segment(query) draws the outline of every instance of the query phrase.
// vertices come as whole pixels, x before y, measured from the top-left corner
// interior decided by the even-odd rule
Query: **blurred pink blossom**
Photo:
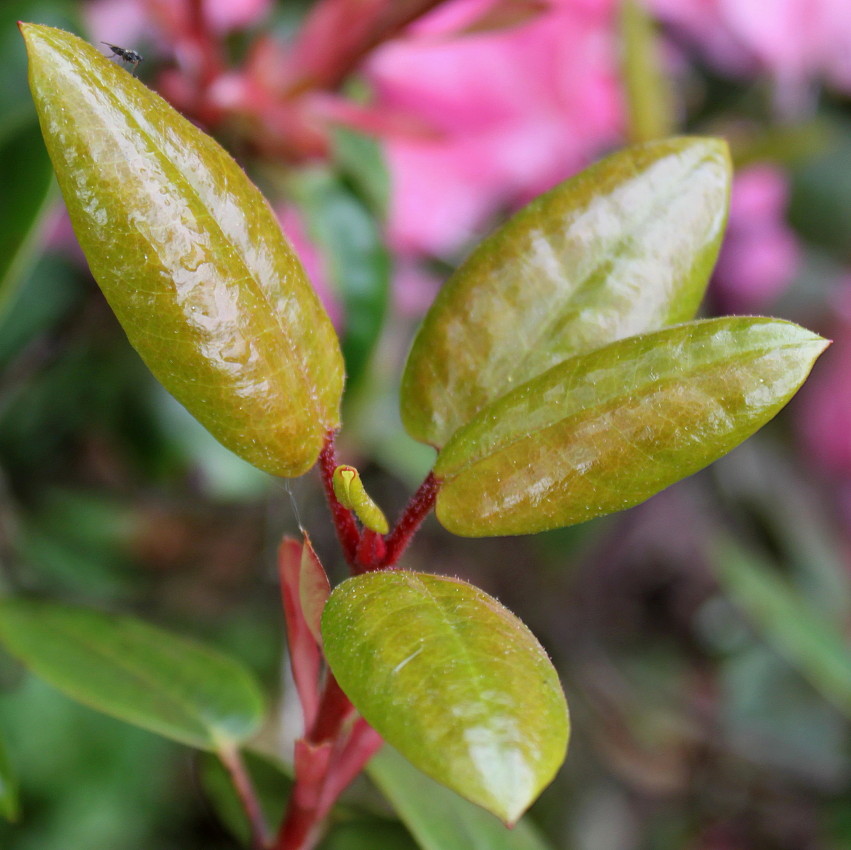
[[[336,298],[329,282],[329,276],[325,258],[310,238],[303,221],[296,208],[289,206],[279,206],[275,211],[283,231],[297,254],[308,277],[335,326],[339,329],[343,324],[343,316],[341,307]]]
[[[439,289],[441,282],[437,276],[426,269],[420,264],[410,260],[402,260],[395,271],[393,279],[393,307],[396,315],[418,319],[423,316],[431,304]]]
[[[836,305],[834,325],[828,331],[828,335],[833,337],[834,343],[823,356],[795,402],[796,422],[805,454],[814,464],[835,481],[843,483],[842,490],[849,499],[847,503],[849,526],[851,528],[851,274],[842,283]]]
[[[758,312],[764,309],[790,285],[797,271],[800,259],[800,250],[796,237],[784,220],[788,197],[786,177],[780,169],[767,165],[757,165],[739,172],[734,180],[728,228],[714,276],[714,289],[724,310],[735,312]]]
[[[151,35],[152,22],[165,17],[160,13],[168,5],[168,18],[189,18],[189,5],[177,0],[105,0],[91,0],[83,7],[88,30],[96,40],[102,39],[123,45],[129,45]],[[215,33],[224,34],[236,29],[249,27],[265,17],[272,5],[272,0],[203,0],[202,7],[205,23]]]
[[[216,32],[223,33],[252,26],[267,15],[272,5],[272,0],[205,0],[205,13],[208,25]]]
[[[690,40],[701,47],[707,59],[723,70],[736,74],[767,72],[775,76],[781,84],[799,86],[818,78],[823,78],[840,87],[851,88],[851,4],[846,0],[705,0],[648,0],[648,5],[664,20],[687,35]]]
[[[150,34],[151,26],[147,9],[140,0],[92,0],[83,7],[87,30],[95,41],[107,41],[123,46],[133,47]]]
[[[458,249],[485,226],[489,217],[501,207],[525,201],[576,171],[603,148],[618,141],[623,122],[614,22],[615,0],[553,0],[550,8],[519,27],[459,36],[453,32],[470,24],[488,4],[463,0],[446,5],[419,23],[408,36],[377,49],[368,65],[368,75],[376,90],[376,107],[391,113],[407,115],[431,127],[431,133],[390,134],[384,139],[393,185],[388,229],[393,246],[402,253],[447,255]]]

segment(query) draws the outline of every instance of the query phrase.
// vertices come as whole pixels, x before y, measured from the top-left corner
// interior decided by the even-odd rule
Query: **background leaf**
[[[230,155],[145,86],[90,45],[60,30],[28,24],[22,26],[30,57],[30,84],[47,146],[76,233],[94,275],[132,343],[157,378],[226,446],[261,469],[283,476],[301,475],[315,463],[327,431],[338,426],[344,367],[334,330],[269,206]]]
[[[693,318],[716,259],[726,219],[731,174],[727,146],[718,139],[678,138],[644,144],[614,154],[532,202],[476,248],[439,293],[414,341],[402,380],[401,408],[404,425],[415,439],[440,447],[484,406],[563,360],[622,338]]]
[[[358,195],[367,205],[375,218],[380,221],[385,218],[390,191],[390,176],[386,164],[382,145],[375,137],[358,132],[341,125],[333,128],[333,159],[341,173],[356,190]]]
[[[378,223],[363,203],[333,173],[320,169],[309,169],[301,172],[288,182],[289,192],[297,201],[299,210],[305,217],[309,234],[321,250],[333,285],[341,297],[344,309],[345,325],[342,337],[342,350],[346,365],[348,391],[358,386],[380,336],[388,305],[390,263]]]
[[[222,743],[240,742],[255,732],[263,717],[263,698],[252,676],[236,661],[202,645],[131,618],[110,615],[86,609],[30,600],[9,598],[0,602],[0,640],[8,651],[39,676],[70,697],[110,715],[196,748],[214,750]]]
[[[629,137],[633,143],[644,142],[670,135],[676,127],[673,99],[662,57],[654,21],[647,11],[642,0],[624,0],[620,5],[620,25],[622,74],[627,102]]]
[[[847,717],[851,718],[851,642],[815,608],[808,604],[802,592],[778,575],[763,558],[737,544],[731,538],[717,538],[710,549],[711,561],[718,579],[725,591],[769,643],[800,671],[820,693]]]
[[[4,316],[15,293],[31,266],[43,219],[53,195],[53,174],[49,159],[43,145],[38,124],[34,121],[28,121],[0,137],[0,183],[3,187],[3,203],[0,207],[0,322]]]
[[[623,340],[560,364],[483,410],[470,424],[457,433],[438,456],[434,471],[442,481],[435,508],[439,521],[453,533],[470,536],[521,534],[570,525],[636,505],[678,480],[698,471],[742,442],[779,411],[804,380],[828,341],[794,324],[772,319],[734,317],[695,322]]]
[[[459,580],[403,571],[360,574],[334,589],[323,614],[322,628],[326,657],[337,681],[369,724],[421,770],[509,823],[514,823],[553,777],[564,758],[569,728],[566,706],[556,674],[540,644],[514,615],[480,590]]]
[[[525,818],[513,828],[509,830],[498,820],[480,807],[473,804],[426,776],[389,745],[385,745],[370,761],[366,772],[390,801],[423,850],[547,850],[548,846]]]
[[[17,820],[19,813],[19,806],[17,782],[7,755],[4,741],[0,737],[0,815],[10,821]]]

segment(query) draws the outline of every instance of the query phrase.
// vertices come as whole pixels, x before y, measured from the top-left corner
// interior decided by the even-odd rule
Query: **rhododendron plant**
[[[730,192],[730,161],[723,140],[679,136],[624,148],[532,201],[476,247],[441,289],[413,343],[401,380],[401,417],[411,437],[438,450],[434,466],[392,526],[352,465],[337,463],[335,443],[340,426],[345,362],[334,329],[271,208],[226,151],[131,75],[69,32],[23,23],[30,64],[30,84],[45,142],[74,228],[96,280],[136,350],[160,382],[227,448],[262,471],[292,479],[317,466],[350,577],[333,587],[306,533],[280,543],[279,568],[289,656],[303,724],[290,756],[293,778],[281,824],[270,832],[243,756],[266,715],[260,689],[249,672],[226,656],[129,618],[13,595],[0,603],[0,639],[7,650],[61,691],[108,714],[220,757],[246,814],[252,848],[307,850],[320,843],[340,795],[386,742],[424,774],[513,826],[556,774],[565,757],[571,724],[557,672],[533,633],[493,597],[461,579],[404,568],[403,555],[431,508],[447,531],[466,537],[520,535],[572,525],[636,505],[722,456],[769,421],[795,393],[828,342],[796,324],[758,316],[693,320],[720,248]]]

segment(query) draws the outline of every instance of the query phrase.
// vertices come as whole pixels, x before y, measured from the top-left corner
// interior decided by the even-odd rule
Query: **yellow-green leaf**
[[[226,446],[257,467],[282,476],[300,475],[315,463],[327,431],[338,426],[344,367],[334,329],[266,202],[241,169],[220,146],[122,68],[88,44],[63,30],[23,23],[30,63],[30,85],[47,147],[78,238],[95,277],[131,341],[158,379]]]
[[[347,580],[333,591],[323,613],[322,628],[326,658],[339,684],[368,723],[423,772],[509,823],[514,823],[551,780],[564,758],[569,732],[567,709],[556,673],[540,644],[523,624],[493,598],[461,580],[397,570],[367,573]]]
[[[569,525],[631,507],[721,457],[771,419],[795,393],[828,341],[790,322],[764,318],[732,317],[690,323],[626,339],[564,362],[484,409],[475,419],[457,433],[438,456],[434,473],[442,480],[436,503],[437,518],[449,531],[466,536],[521,534]]]
[[[416,337],[403,376],[401,399],[402,420],[413,438],[440,447],[487,404],[566,359],[623,338],[693,318],[717,256],[726,220],[731,174],[727,145],[713,138],[674,138],[635,146],[612,155],[534,201],[478,246],[442,289]]]

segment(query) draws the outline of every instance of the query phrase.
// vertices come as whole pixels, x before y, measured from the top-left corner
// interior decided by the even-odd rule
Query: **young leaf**
[[[795,393],[828,341],[792,323],[765,318],[735,317],[694,322],[624,340],[559,364],[483,410],[475,419],[457,433],[438,456],[434,473],[442,480],[436,503],[437,518],[449,531],[464,536],[523,534],[569,525],[634,506],[678,480],[698,471],[735,447],[773,417]]]
[[[283,605],[286,623],[287,641],[293,676],[302,710],[305,728],[310,728],[315,718],[319,702],[319,687],[322,658],[320,648],[321,644],[320,623],[322,610],[331,591],[327,576],[313,548],[309,538],[305,532],[302,542],[285,536],[279,548],[279,571]]]
[[[568,358],[620,339],[693,318],[716,258],[725,224],[731,175],[728,151],[723,140],[705,138],[674,138],[629,148],[604,160],[534,201],[494,234],[482,242],[441,290],[414,341],[402,380],[401,407],[404,424],[412,437],[439,447],[489,403]]]
[[[523,818],[513,829],[508,829],[490,814],[427,777],[391,747],[386,745],[368,763],[366,772],[392,804],[395,810],[417,840],[423,850],[548,850],[547,845],[527,820]]]
[[[734,603],[741,608],[769,643],[799,670],[819,692],[847,717],[851,718],[851,643],[824,615],[807,603],[803,596],[752,552],[746,551],[729,539],[722,539],[715,544],[711,559],[719,582]]]
[[[567,710],[556,672],[536,639],[514,615],[485,593],[460,580],[404,571],[366,573],[348,580],[334,589],[323,614],[322,629],[327,661],[338,682],[365,720],[383,737],[425,773],[509,823],[514,823],[553,777],[564,758],[569,730]]]
[[[384,514],[379,507],[366,492],[358,472],[354,467],[347,465],[339,465],[334,471],[332,483],[336,498],[343,506],[354,512],[357,517],[365,527],[382,535],[389,533],[389,525]]]
[[[39,601],[9,598],[0,601],[0,642],[29,669],[68,696],[102,712],[196,748],[211,750],[244,740],[255,732],[263,718],[263,698],[253,677],[236,661],[212,649],[131,618]]]
[[[333,328],[267,203],[228,153],[122,68],[73,35],[49,27],[22,24],[30,61],[30,84],[45,140],[76,233],[94,275],[136,349],[160,381],[228,448],[261,469],[283,476],[301,475],[315,463],[328,430],[338,426],[343,377],[342,358]]]

